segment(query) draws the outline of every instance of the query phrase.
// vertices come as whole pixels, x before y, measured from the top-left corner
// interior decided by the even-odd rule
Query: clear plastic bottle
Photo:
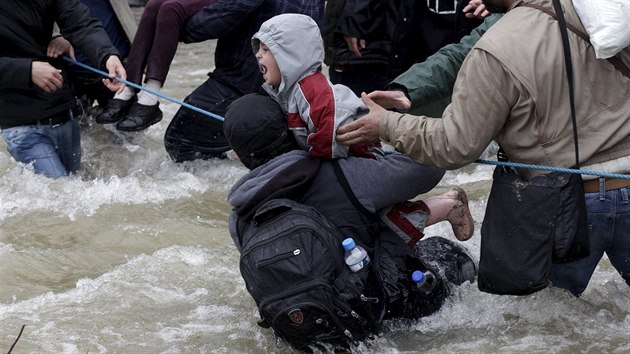
[[[431,271],[424,272],[417,270],[413,272],[411,277],[413,282],[414,282],[416,287],[419,291],[427,293],[431,291],[434,287],[436,282],[435,281],[435,277]]]
[[[369,256],[364,248],[356,244],[353,238],[347,238],[341,243],[345,251],[345,255],[344,258],[346,263],[353,272],[357,272],[364,268],[369,264],[370,260]]]

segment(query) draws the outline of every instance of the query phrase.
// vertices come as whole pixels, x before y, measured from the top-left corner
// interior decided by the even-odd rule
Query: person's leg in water
[[[414,256],[422,261],[428,267],[439,275],[445,278],[450,283],[456,285],[460,285],[467,281],[474,282],[477,274],[478,267],[477,262],[464,247],[457,243],[448,239],[438,236],[434,236],[423,239],[413,248]]]
[[[585,258],[572,262],[552,265],[549,278],[552,282],[553,286],[565,289],[571,292],[574,296],[579,297],[586,289],[594,272],[605,252],[612,266],[617,270],[626,283],[630,286],[630,238],[627,231],[630,227],[630,187],[607,190],[603,189],[594,193],[585,193],[585,198],[588,217],[590,248],[590,254]]]
[[[223,122],[217,119],[181,106],[171,121],[165,133],[164,140],[165,148],[171,158],[176,162],[192,161],[198,159],[225,158],[227,151],[231,149],[223,132]],[[224,118],[228,107],[233,101],[242,96],[240,92],[211,77],[186,97],[184,102]]]
[[[421,201],[409,201],[397,204],[387,210],[381,211],[381,217],[385,223],[407,242],[408,245],[413,248],[418,241],[424,236],[424,228],[442,221],[448,221],[451,225],[454,235],[458,240],[463,241],[470,239],[474,232],[474,222],[468,204],[467,196],[464,190],[459,187],[454,187],[449,191],[440,195],[430,197]]]
[[[2,136],[12,157],[18,162],[33,165],[34,172],[52,178],[64,177],[75,173],[79,170],[81,157],[80,140],[80,131],[77,119],[72,119],[56,126],[42,125],[18,126],[2,130]]]

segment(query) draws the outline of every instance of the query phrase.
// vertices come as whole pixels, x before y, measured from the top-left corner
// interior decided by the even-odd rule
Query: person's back
[[[311,17],[320,24],[323,20],[324,0],[299,0],[277,1],[273,0],[241,1],[220,0],[206,7],[188,21],[182,32],[182,37],[185,42],[198,42],[210,39],[218,39],[214,55],[215,68],[209,75],[209,79],[186,98],[186,102],[223,117],[230,102],[246,94],[259,91],[263,81],[255,58],[251,52],[250,38],[267,19],[282,13],[301,13]],[[172,159],[178,162],[189,160],[222,157],[230,148],[223,134],[222,122],[182,107],[170,123],[165,135],[165,147]]]
[[[575,162],[569,101],[569,88],[565,70],[556,69],[564,66],[564,55],[557,21],[543,11],[525,6],[529,4],[543,7],[554,13],[549,0],[517,0],[510,11],[490,29],[478,42],[467,61],[487,59],[487,67],[501,69],[500,75],[484,73],[479,66],[468,66],[468,72],[477,76],[465,81],[473,87],[482,77],[496,81],[509,105],[528,109],[513,109],[498,136],[500,143],[510,158],[527,163],[567,167],[573,166]],[[616,157],[630,155],[630,150],[623,144],[630,139],[630,127],[625,123],[630,111],[630,79],[624,76],[607,61],[596,59],[594,52],[581,37],[569,31],[573,68],[576,115],[579,135],[581,166],[586,169],[592,164],[606,160],[606,150],[614,148]],[[586,32],[572,6],[565,6],[565,17],[568,23],[581,31]],[[630,47],[618,54],[621,60],[630,63]],[[529,125],[528,134],[522,134],[524,124]],[[622,168],[619,173],[630,172],[630,168]],[[482,59],[474,53],[484,52]],[[531,171],[526,173],[540,173],[540,171]]]
[[[250,223],[254,214],[271,200],[289,199],[316,209],[339,230],[340,235],[350,235],[373,256],[374,265],[369,267],[383,279],[377,281],[371,278],[372,286],[383,286],[376,290],[388,311],[382,315],[385,319],[394,317],[417,318],[437,311],[443,303],[449,291],[447,283],[460,284],[466,281],[473,281],[476,267],[473,261],[462,248],[442,238],[425,239],[412,251],[394,232],[379,221],[374,211],[418,193],[426,192],[438,182],[442,174],[439,170],[424,167],[401,155],[391,155],[379,160],[351,157],[334,161],[309,158],[306,152],[298,150],[288,134],[283,112],[269,97],[258,95],[246,95],[230,107],[225,125],[226,135],[242,163],[252,170],[232,187],[227,200],[234,208],[230,216],[230,233],[239,252],[244,247],[242,238],[255,223]],[[428,269],[436,276],[435,286],[425,294],[416,296],[409,278],[405,271],[408,267]],[[437,255],[428,255],[418,251],[425,241]],[[280,259],[273,258],[275,270],[280,267]],[[255,114],[248,108],[255,104],[258,108]],[[312,328],[314,336],[323,327]],[[295,321],[293,325],[297,331],[301,322]],[[341,243],[337,243],[338,252],[342,252]],[[308,258],[308,251],[300,254]],[[414,255],[423,255],[419,260]]]
[[[486,0],[485,5],[507,13],[488,30],[465,59],[455,84],[452,104],[448,106],[441,119],[422,117],[401,118],[401,114],[382,111],[367,101],[372,110],[361,122],[354,122],[339,129],[338,140],[348,143],[367,142],[381,138],[418,161],[450,169],[458,168],[477,160],[490,142],[496,139],[511,161],[564,168],[576,166],[567,72],[559,23],[553,18],[555,13],[551,0]],[[567,23],[574,83],[575,107],[579,145],[580,169],[625,174],[630,173],[630,127],[627,123],[630,113],[630,48],[626,47],[616,55],[617,63],[598,59],[592,46],[579,33],[585,32],[570,0],[560,0]],[[630,181],[622,178],[595,178],[585,175],[583,184],[589,220],[597,220],[597,227],[590,231],[590,254],[587,258],[564,264],[554,264],[551,268],[551,280],[554,285],[567,289],[578,297],[584,290],[604,251],[626,282],[630,286],[630,246],[627,235],[628,197]],[[372,124],[380,128],[377,134],[355,138],[357,129]],[[519,169],[519,173],[525,180],[546,171]]]

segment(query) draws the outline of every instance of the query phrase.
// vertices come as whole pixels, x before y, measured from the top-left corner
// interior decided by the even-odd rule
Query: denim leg
[[[51,178],[63,177],[75,172],[79,169],[81,155],[79,126],[77,120],[73,119],[62,125],[53,127],[45,125],[19,126],[3,130],[2,135],[9,152],[16,161],[27,164],[32,163],[35,173],[43,174]]]
[[[589,193],[585,194],[589,223],[590,253],[588,257],[580,261],[564,264],[553,264],[550,277],[554,286],[567,289],[577,296],[584,291],[592,275],[605,251],[611,263],[620,274],[628,285],[630,285],[630,188],[625,187],[603,192]]]
[[[615,209],[614,229],[611,242],[606,251],[608,257],[611,263],[620,274],[627,284],[630,285],[630,188],[624,187],[617,190]]]
[[[580,296],[587,286],[593,273],[610,242],[611,236],[614,230],[614,217],[613,212],[615,197],[614,190],[601,193],[586,193],[585,196],[588,215],[589,238],[590,252],[588,257],[575,262],[560,264],[553,264],[550,275],[550,279],[554,286],[566,289],[576,296]]]
[[[74,174],[79,171],[80,166],[81,156],[80,133],[80,127],[77,119],[73,119],[65,124],[57,127],[47,128],[51,130],[50,134],[55,136],[59,158],[68,173]]]
[[[7,145],[8,151],[16,161],[27,164],[33,163],[35,173],[40,173],[52,178],[67,176],[67,170],[60,160],[57,153],[56,144],[53,138],[49,136],[45,130],[46,126],[18,126],[20,127],[9,128],[2,131],[2,135]]]

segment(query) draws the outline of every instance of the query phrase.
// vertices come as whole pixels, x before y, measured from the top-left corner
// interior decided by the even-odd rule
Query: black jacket
[[[284,13],[301,13],[309,16],[319,23],[323,21],[324,0],[219,0],[205,7],[199,12],[190,18],[182,29],[181,37],[185,43],[201,42],[210,39],[218,39],[214,53],[214,59],[215,69],[209,75],[214,79],[242,94],[246,94],[260,91],[264,81],[251,46],[251,38],[258,30],[263,22],[276,15]]]
[[[426,1],[406,0],[336,0],[327,2],[326,19],[323,33],[325,45],[325,63],[331,67],[348,67],[354,65],[381,65],[389,67],[389,76],[392,80],[416,62],[421,62],[445,45],[456,42],[483,22],[479,20],[466,18],[462,10],[469,0],[458,1],[457,8],[435,8],[437,3],[444,7],[445,3],[453,7],[452,1],[430,2],[430,9]],[[350,51],[344,39],[344,35],[357,37],[366,40],[366,48],[361,50],[362,56],[358,57]]]
[[[0,125],[11,125],[30,124],[40,119],[49,117],[69,109],[73,98],[72,92],[65,79],[63,88],[51,93],[46,93],[34,84],[31,79],[31,62],[36,61],[46,61],[61,69],[67,64],[59,59],[54,61],[46,56],[46,49],[52,37],[54,23],[58,24],[62,35],[70,41],[74,47],[85,53],[93,66],[103,69],[108,56],[118,54],[100,23],[89,15],[89,10],[77,0],[1,0],[0,5],[0,108]]]

